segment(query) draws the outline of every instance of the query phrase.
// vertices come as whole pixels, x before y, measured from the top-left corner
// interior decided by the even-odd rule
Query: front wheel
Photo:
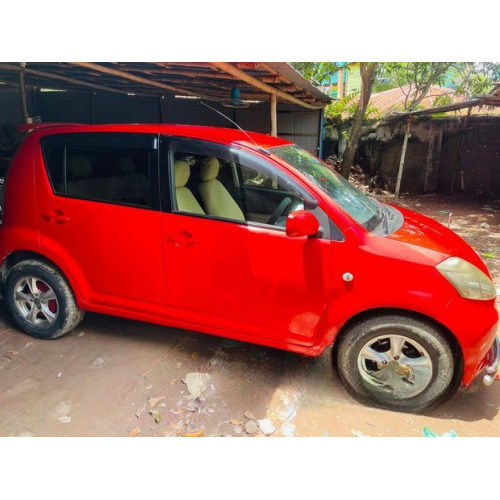
[[[387,315],[369,319],[353,325],[343,334],[335,351],[335,361],[340,377],[353,395],[367,402],[390,409],[413,412],[420,411],[441,402],[453,393],[456,362],[448,341],[436,327],[423,321],[399,315]]]
[[[46,339],[55,339],[68,333],[78,325],[83,318],[84,312],[78,308],[72,291],[66,280],[59,271],[47,264],[37,260],[28,260],[16,264],[10,271],[5,282],[5,302],[14,321],[20,329],[34,337]]]

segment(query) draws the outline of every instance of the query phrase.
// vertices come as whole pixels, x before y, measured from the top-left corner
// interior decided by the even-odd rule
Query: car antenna
[[[265,154],[269,156],[271,153],[267,150],[261,147],[251,136],[234,121],[227,116],[223,113],[207,104],[201,100],[200,99],[200,103],[223,117],[236,126],[240,131],[244,133],[251,142],[257,146],[258,150]]]

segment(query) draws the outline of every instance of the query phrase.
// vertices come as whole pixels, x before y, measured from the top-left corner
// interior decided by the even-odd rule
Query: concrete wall
[[[408,144],[401,187],[401,192],[417,193],[450,192],[464,192],[500,196],[500,117],[472,116],[466,125],[465,118],[421,119],[412,123],[411,134]],[[404,136],[404,123],[401,122],[393,126],[378,127],[375,132],[365,127],[358,149],[356,161],[369,175],[378,175],[384,187],[393,191],[395,187]]]

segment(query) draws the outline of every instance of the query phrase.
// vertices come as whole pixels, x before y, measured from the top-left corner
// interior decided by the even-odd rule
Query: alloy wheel
[[[359,353],[357,363],[359,372],[363,380],[365,387],[372,391],[380,390],[391,393],[393,397],[404,399],[416,396],[426,389],[432,380],[433,370],[432,362],[428,353],[420,343],[404,335],[391,334],[376,337],[372,339],[363,346]]]
[[[20,278],[14,288],[14,303],[18,311],[25,320],[33,325],[39,326],[50,325],[57,320],[59,312],[59,304],[54,290],[44,281],[39,278],[32,276]]]

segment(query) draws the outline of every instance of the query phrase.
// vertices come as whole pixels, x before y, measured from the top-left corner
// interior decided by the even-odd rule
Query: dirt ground
[[[453,430],[460,436],[500,436],[500,381],[487,388],[478,380],[468,389],[461,390],[447,403],[423,415],[402,414],[363,406],[348,395],[331,367],[329,349],[320,358],[306,358],[283,351],[232,341],[206,335],[95,314],[87,314],[83,322],[72,334],[55,341],[42,341],[27,336],[11,326],[0,302],[0,436],[176,436],[191,432],[211,436],[260,436],[273,430],[272,436],[421,436],[424,426],[439,434]],[[402,197],[398,203],[449,224],[451,214],[451,228],[460,234],[480,253],[493,274],[496,283],[500,285],[500,202],[484,202],[442,196]]]

